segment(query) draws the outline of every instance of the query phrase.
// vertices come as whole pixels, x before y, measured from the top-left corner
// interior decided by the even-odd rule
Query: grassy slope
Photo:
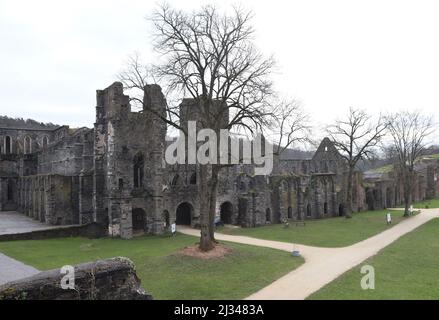
[[[287,229],[281,224],[276,224],[254,228],[238,228],[234,229],[224,228],[219,229],[220,232],[235,235],[243,235],[257,238],[297,243],[307,245],[323,247],[342,247],[350,245],[370,237],[391,227],[386,224],[385,216],[388,211],[385,210],[381,211],[370,211],[358,213],[354,213],[351,219],[340,217],[317,220],[306,221],[306,226],[296,226],[293,221]],[[403,213],[395,210],[392,214],[394,225],[401,221]]]
[[[157,299],[241,299],[262,288],[302,264],[303,258],[293,258],[286,252],[270,249],[229,243],[225,244],[234,250],[225,259],[203,260],[173,254],[179,249],[195,243],[197,239],[193,237],[178,234],[175,238],[167,237],[142,237],[131,240],[112,239],[108,238],[91,240],[82,238],[72,238],[24,241],[0,242],[0,252],[17,259],[42,270],[57,268],[67,264],[75,264],[105,258],[117,256],[125,256],[130,258],[135,262],[138,274],[142,281],[142,286]]]
[[[435,219],[404,236],[369,259],[341,276],[311,296],[310,299],[439,299],[439,237],[439,219]],[[375,290],[362,290],[360,286],[361,276],[360,267],[367,264],[373,266],[375,270]]]

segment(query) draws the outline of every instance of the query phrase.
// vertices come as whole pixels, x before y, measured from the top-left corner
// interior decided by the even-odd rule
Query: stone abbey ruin
[[[159,85],[149,85],[146,89],[149,107],[157,113],[132,112],[128,96],[123,94],[122,83],[116,82],[104,90],[97,90],[96,121],[93,128],[82,128],[72,129],[67,126],[44,125],[33,121],[23,121],[6,118],[0,119],[0,211],[18,211],[41,222],[52,225],[86,224],[95,222],[105,226],[109,235],[130,238],[137,233],[162,234],[174,221],[181,225],[197,226],[199,222],[199,197],[196,165],[169,165],[164,162],[167,128],[157,115],[165,111],[166,100]],[[220,175],[217,203],[217,214],[224,223],[250,227],[272,223],[279,223],[285,219],[301,220],[327,218],[344,215],[344,206],[347,166],[330,140],[325,138],[311,158],[296,156],[294,152],[275,157],[273,172],[268,176],[253,176],[252,165],[239,164],[223,168]],[[380,209],[393,207],[402,203],[402,188],[398,176],[393,170],[356,172],[353,194],[353,207],[355,211]],[[414,201],[432,198],[439,195],[439,159],[425,157],[416,166],[416,183],[413,194]],[[182,106],[196,111],[196,105],[190,104],[190,99],[184,99]],[[196,112],[186,112],[186,120],[194,120]]]

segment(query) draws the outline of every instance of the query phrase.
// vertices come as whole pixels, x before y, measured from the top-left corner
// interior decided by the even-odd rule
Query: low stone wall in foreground
[[[30,277],[11,282],[0,286],[0,300],[152,300],[152,296],[146,293],[140,286],[140,280],[137,276],[133,262],[127,258],[119,257],[82,264],[74,266],[74,274],[66,272],[65,270],[57,269],[42,272]],[[66,282],[66,276],[74,275],[74,289],[63,289],[61,284],[65,285],[73,282]]]
[[[107,228],[104,226],[97,223],[91,223],[83,225],[61,226],[55,228],[51,228],[21,233],[5,234],[0,235],[0,241],[28,240],[39,240],[55,238],[74,237],[84,237],[93,239],[107,236]]]

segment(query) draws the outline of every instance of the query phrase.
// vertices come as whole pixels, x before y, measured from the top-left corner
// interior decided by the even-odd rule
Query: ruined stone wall
[[[43,150],[44,146],[43,139],[46,138],[48,139],[49,143],[54,141],[55,137],[55,129],[40,129],[18,128],[0,128],[0,154],[27,154],[37,152]],[[9,146],[11,147],[7,148],[7,137],[11,138],[10,139]]]
[[[56,269],[39,273],[33,276],[8,283],[0,286],[0,300],[152,300],[152,296],[146,293],[140,286],[140,280],[137,276],[134,264],[129,259],[120,257],[82,264],[74,266],[75,289],[64,289],[61,287],[62,279],[66,273],[60,269]]]
[[[18,210],[42,222],[50,224],[70,224],[85,223],[91,219],[80,219],[78,214],[81,209],[90,215],[91,209],[91,197],[90,184],[81,184],[79,178],[80,173],[90,176],[93,170],[92,151],[93,142],[90,129],[86,128],[71,130],[66,126],[54,127],[56,128],[35,129],[23,128],[19,129],[9,128],[1,130],[0,143],[3,143],[3,152],[8,151],[8,154],[2,154],[0,176],[0,180],[9,184],[13,189],[12,200],[8,200],[8,184],[0,194],[1,204],[1,210]],[[8,146],[12,150],[6,150],[5,139],[8,136]],[[85,190],[80,190],[80,186],[85,186]],[[12,176],[14,181],[10,181]]]
[[[72,177],[57,175],[38,175],[34,176],[19,177],[18,181],[17,195],[18,197],[18,210],[28,216],[42,222],[53,225],[67,225],[79,223],[79,212],[77,206],[77,194],[78,190],[77,177]]]
[[[114,236],[119,236],[129,239],[132,235],[133,224],[132,213],[142,211],[143,215],[144,231],[156,234],[163,232],[162,160],[163,161],[166,127],[158,118],[157,113],[164,112],[166,102],[159,86],[155,85],[150,85],[145,88],[145,103],[143,112],[132,113],[129,103],[129,97],[123,94],[123,88],[121,83],[116,82],[106,89],[97,91],[97,112],[95,128],[94,161],[95,170],[94,177],[94,215],[95,221],[101,221],[109,224],[109,233]]]
[[[427,189],[426,196],[428,199],[432,199],[439,196],[439,165],[429,165],[427,169]]]

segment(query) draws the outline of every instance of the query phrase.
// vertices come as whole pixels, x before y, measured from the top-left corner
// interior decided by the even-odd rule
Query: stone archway
[[[191,204],[187,202],[183,202],[177,207],[176,214],[176,224],[179,225],[186,225],[190,226],[192,221],[193,213],[194,210],[192,205]]]
[[[220,217],[221,221],[225,224],[232,224],[233,208],[233,206],[231,202],[227,201],[227,202],[222,203],[220,207]]]
[[[136,208],[132,210],[132,224],[133,232],[140,231],[145,231],[146,229],[146,214],[144,210],[140,208]]]

